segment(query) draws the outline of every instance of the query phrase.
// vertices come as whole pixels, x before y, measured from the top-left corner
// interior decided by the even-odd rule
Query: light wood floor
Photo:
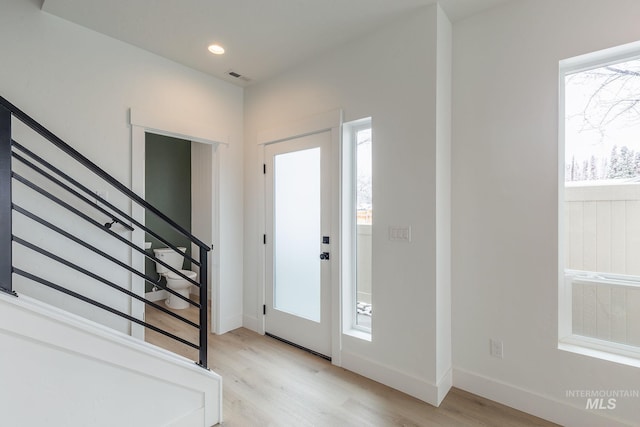
[[[509,426],[551,426],[556,425],[458,389],[452,389],[439,408],[434,407],[386,386],[335,366],[322,359],[271,338],[241,328],[220,336],[210,335],[208,349],[208,366],[223,377],[223,425],[232,427],[297,426],[341,427],[346,426]],[[197,333],[194,329],[153,308],[147,307],[146,318],[148,322],[197,343]],[[147,329],[147,341],[197,361],[197,351]],[[176,311],[195,322],[198,312],[194,309]]]

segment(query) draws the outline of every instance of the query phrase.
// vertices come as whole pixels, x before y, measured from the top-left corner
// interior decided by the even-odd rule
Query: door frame
[[[192,142],[207,144],[212,146],[211,173],[212,184],[211,207],[211,236],[203,236],[205,243],[219,242],[220,231],[219,222],[220,146],[227,147],[229,144],[226,138],[217,136],[209,124],[180,120],[175,116],[166,117],[157,113],[153,112],[130,109],[129,120],[131,128],[131,190],[145,199],[145,150],[146,132],[186,140]],[[212,302],[211,307],[211,320],[210,331],[217,334],[221,324],[221,306],[220,265],[219,260],[221,247],[217,244],[209,254],[209,275],[208,282],[211,290],[209,296]],[[130,279],[130,284],[132,292],[144,297],[145,291],[145,283],[143,279],[132,273]],[[144,255],[130,249],[130,260],[132,267],[139,271],[145,271]],[[146,304],[132,298],[131,305],[131,315],[137,318],[143,318]],[[144,209],[135,203],[131,201],[131,216],[144,225],[145,221]],[[131,236],[131,242],[140,247],[144,247],[144,230],[136,229]],[[143,326],[132,323],[131,328],[131,335],[143,340],[145,331]]]
[[[340,184],[340,152],[341,130],[343,115],[341,108],[288,123],[280,127],[259,132],[257,138],[257,144],[260,152],[258,157],[259,163],[255,169],[262,171],[265,163],[265,149],[266,145],[298,138],[313,134],[329,131],[331,136],[331,157],[329,171],[331,178],[330,188],[332,196],[331,211],[331,242],[329,249],[331,256],[330,272],[331,304],[330,331],[331,337],[331,352],[332,364],[341,366],[341,361],[342,299],[340,274],[341,266],[340,246],[341,234],[340,209],[341,205]],[[260,244],[258,250],[258,294],[256,312],[258,316],[258,333],[265,335],[265,318],[263,314],[263,307],[266,302],[266,248],[265,244]],[[266,194],[265,175],[261,174],[262,183],[259,204],[263,208],[259,210],[258,220],[261,228],[261,234],[266,234]]]

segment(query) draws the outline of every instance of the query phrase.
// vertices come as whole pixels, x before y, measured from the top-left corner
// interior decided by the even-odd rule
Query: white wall
[[[454,24],[453,73],[453,348],[455,385],[567,425],[614,425],[605,415],[640,425],[639,399],[618,399],[616,409],[585,412],[586,398],[566,398],[566,390],[639,390],[640,369],[557,350],[558,254],[557,152],[558,147],[558,60],[640,39],[640,2],[633,0],[524,0],[515,1]],[[489,338],[504,340],[504,360],[489,357]]]
[[[215,147],[211,144],[192,142],[191,145],[191,193],[192,206],[191,219],[192,222],[191,227],[193,235],[200,236],[207,241],[215,242],[218,240],[214,232],[218,230],[213,224],[218,222],[214,215],[215,209],[213,198],[214,198],[214,180],[213,176],[214,150],[220,147]],[[217,281],[218,278],[209,266],[207,280],[208,286],[209,298],[211,298],[211,279],[213,275]],[[199,254],[199,248],[194,242],[192,245],[192,254]],[[199,288],[192,286],[190,290],[191,294],[199,294]],[[210,251],[208,257],[210,267],[214,257]],[[199,267],[193,264],[190,269],[199,273]]]
[[[342,108],[345,122],[371,116],[373,129],[373,193],[375,216],[373,231],[373,337],[370,343],[344,334],[342,342],[341,362],[343,366],[404,390],[432,403],[439,403],[438,387],[445,390],[450,363],[443,360],[444,369],[436,369],[436,341],[441,333],[436,311],[436,140],[447,138],[436,131],[440,119],[436,115],[439,107],[446,112],[447,83],[437,81],[436,58],[439,48],[447,48],[447,43],[437,38],[437,26],[450,24],[436,6],[420,9],[375,32],[304,64],[267,82],[250,86],[245,93],[245,267],[244,304],[245,326],[256,328],[260,314],[258,271],[262,229],[258,224],[262,178],[257,136],[260,131],[285,125],[290,122],[324,112]],[[412,226],[412,241],[408,243],[387,240],[389,225]],[[440,164],[444,169],[443,177],[448,174],[447,155],[443,154]],[[437,90],[442,90],[444,105],[436,104]]]
[[[225,299],[223,318],[233,319],[225,324],[227,330],[241,325],[242,299],[242,89],[40,11],[39,1],[4,0],[0,9],[0,55],[3,59],[0,69],[0,94],[28,113],[126,185],[131,185],[131,130],[128,124],[128,109],[147,112],[160,117],[177,117],[177,121],[211,124],[230,143],[220,153],[220,220],[223,225],[219,242],[215,242],[220,254],[221,291]],[[101,245],[125,262],[129,261],[129,250],[121,244],[105,243],[104,237],[89,227],[79,226],[79,220],[56,213],[57,219],[69,226],[83,238]],[[76,304],[72,310],[124,330],[127,323]],[[18,287],[63,306],[67,305],[52,292],[32,287],[18,278]],[[128,310],[127,300],[105,291],[97,291],[98,296],[107,299],[119,308]],[[27,252],[16,249],[15,264],[40,268]],[[113,270],[110,264],[90,259],[90,267],[101,275]],[[104,190],[106,185],[83,173],[79,178],[93,189]],[[63,243],[64,253],[83,262],[83,256],[70,244]],[[127,201],[110,189],[109,199],[129,209]],[[39,205],[33,197],[20,190],[16,193],[26,204]],[[27,136],[22,137],[33,145],[44,145]],[[29,232],[29,226],[16,224],[20,232]],[[121,274],[118,278],[126,281],[129,277]],[[62,167],[69,167],[69,162],[63,160]],[[95,286],[86,282],[82,286]],[[53,155],[57,161],[62,157]]]

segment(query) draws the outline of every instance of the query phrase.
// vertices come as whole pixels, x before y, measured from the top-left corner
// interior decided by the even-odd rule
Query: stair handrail
[[[199,350],[199,365],[207,369],[207,343],[208,329],[207,302],[208,252],[213,248],[199,239],[131,190],[27,114],[0,95],[0,254],[0,290],[17,296],[13,289],[12,275],[16,274],[127,319]],[[181,252],[172,244],[112,204],[96,195],[96,203],[13,151],[14,147],[86,194],[90,190],[14,140],[12,136],[12,117],[14,117],[90,171],[143,208],[147,210],[199,247],[198,262],[192,256]],[[199,288],[200,301],[196,302],[155,281],[145,274],[87,243],[81,239],[21,207],[13,202],[11,185],[14,180],[24,185],[89,223],[101,228],[107,234],[187,280]],[[14,242],[53,260],[157,309],[199,330],[198,345],[171,333],[93,299],[13,266],[12,246]],[[193,322],[90,271],[13,234],[12,215],[14,211],[65,237],[148,282],[188,302],[199,310],[198,323]],[[109,229],[114,222],[120,223],[128,230],[133,231],[133,227],[122,220],[122,218],[156,237],[199,267],[199,281],[197,282],[138,247],[130,241]],[[99,222],[12,170],[12,157],[38,174],[103,214],[108,215],[113,221],[102,226]],[[111,212],[97,204],[102,202]]]
[[[199,247],[207,250],[211,250],[211,246],[203,242],[152,205],[117,180],[97,165],[43,126],[38,122],[20,109],[0,95],[0,104],[8,110],[23,123],[74,159],[97,175],[105,181],[137,203],[141,206],[150,211],[184,236],[188,238]]]

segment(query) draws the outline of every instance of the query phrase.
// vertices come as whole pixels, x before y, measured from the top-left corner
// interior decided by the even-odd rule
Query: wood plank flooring
[[[438,409],[396,390],[333,365],[329,362],[271,338],[241,328],[220,336],[210,335],[208,350],[208,367],[223,376],[223,426],[235,427],[294,426],[342,427],[351,426],[496,426],[555,426],[552,423],[458,389],[453,388]],[[196,343],[198,334],[195,329],[148,306],[145,319],[152,324]],[[193,360],[197,360],[197,351],[155,332],[146,330],[146,341],[180,354]],[[197,310],[189,309],[175,312],[197,322]]]

